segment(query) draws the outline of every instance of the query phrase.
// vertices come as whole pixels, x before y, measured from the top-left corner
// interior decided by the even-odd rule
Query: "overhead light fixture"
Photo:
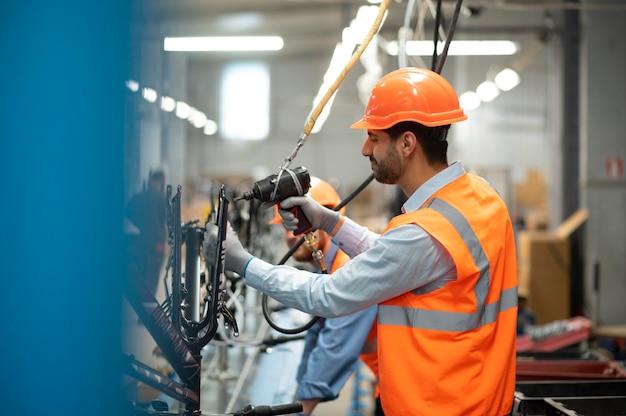
[[[143,98],[147,101],[151,103],[153,103],[157,101],[158,95],[156,91],[154,89],[150,88],[143,88],[142,93]]]
[[[161,98],[161,109],[167,112],[172,112],[176,107],[176,102],[172,97],[164,96],[162,97]]]
[[[218,128],[217,124],[212,120],[208,119],[207,118],[203,131],[205,135],[213,135],[217,132]]]
[[[164,40],[164,51],[171,51],[194,52],[225,52],[248,51],[277,51],[282,49],[284,45],[282,37],[278,36],[224,36],[214,37],[206,36],[204,37],[166,37]]]
[[[484,81],[477,87],[476,92],[481,101],[485,102],[489,102],[496,98],[499,94],[499,90],[497,86],[493,82],[489,81]]]
[[[216,133],[218,129],[217,124],[212,120],[208,119],[205,113],[191,106],[183,101],[177,101],[173,98],[168,96],[160,96],[160,109],[166,112],[176,111],[175,113],[177,117],[190,122],[195,127],[203,130],[206,135],[211,135]],[[151,103],[155,103],[159,97],[158,92],[151,88],[145,87],[141,89],[141,94],[144,99]],[[139,82],[132,80],[126,80],[125,84],[128,89],[134,92],[139,91],[140,87]]]
[[[202,128],[205,126],[207,119],[206,115],[202,112],[197,110],[198,109],[194,109],[189,117],[189,120],[195,128]]]
[[[361,6],[357,11],[355,18],[351,20],[349,25],[342,30],[342,34],[341,41],[336,45],[328,67],[323,77],[323,81],[313,101],[313,110],[323,98],[330,87],[335,81],[351,58],[355,49],[363,40],[375,21],[378,13],[378,7],[374,6]],[[336,95],[336,91],[330,98],[319,115],[312,129],[311,133],[315,134],[320,131],[330,113]],[[375,36],[367,50],[376,49],[377,39]],[[368,54],[366,50],[361,58],[362,62]],[[387,14],[385,13],[383,20],[385,19]]]
[[[190,116],[191,110],[190,106],[186,103],[182,101],[177,101],[176,106],[176,116],[182,119],[186,119]]]
[[[126,83],[127,88],[131,91],[133,92],[137,92],[139,89],[139,83],[133,80],[127,80]]]
[[[450,44],[448,52],[448,56],[468,56],[472,55],[479,56],[512,55],[518,51],[518,47],[515,42],[507,40],[461,40],[455,41],[453,40]],[[406,41],[406,51],[407,55],[418,56],[432,56],[433,52],[433,41]],[[391,41],[387,43],[387,53],[391,55],[397,56],[399,52],[399,48],[398,41]],[[439,41],[437,50],[440,54],[443,50],[445,43]]]
[[[459,103],[462,109],[466,111],[471,111],[479,107],[481,102],[480,98],[478,96],[474,91],[468,91],[464,93],[459,97]]]
[[[512,89],[520,83],[520,76],[515,70],[508,68],[501,70],[495,77],[494,80],[496,85],[500,90],[504,91],[508,91]]]

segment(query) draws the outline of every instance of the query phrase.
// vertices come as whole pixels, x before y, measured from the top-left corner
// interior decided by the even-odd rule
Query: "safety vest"
[[[329,270],[329,274],[332,274],[350,260],[348,255],[342,251],[337,249],[336,245],[332,245],[330,250],[325,255],[326,258],[332,258],[331,263]]]
[[[505,204],[497,194],[482,178],[469,174],[464,174],[439,190],[417,211],[400,215],[391,220],[386,232],[401,225],[416,224],[444,246],[456,266],[456,278],[442,287],[426,293],[419,288],[379,304],[378,325],[379,378],[382,404],[386,416],[427,415],[441,416],[506,415],[511,411],[514,392],[516,359],[515,340],[517,305],[517,285],[515,244],[511,222]]]

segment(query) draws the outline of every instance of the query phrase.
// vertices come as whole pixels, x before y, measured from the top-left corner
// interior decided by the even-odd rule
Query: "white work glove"
[[[224,266],[226,270],[235,272],[243,276],[244,269],[248,262],[253,256],[243,248],[237,235],[229,223],[227,223],[227,236],[224,243],[225,249],[225,262]],[[217,241],[218,229],[217,225],[211,223],[207,223],[204,235],[203,248],[203,253],[206,261],[209,266],[214,267],[217,261],[216,253],[217,247]]]
[[[334,229],[340,217],[339,213],[323,206],[309,196],[302,196],[298,197],[291,197],[280,202],[279,211],[284,227],[294,232],[298,226],[298,220],[294,214],[286,210],[298,205],[311,224],[313,230],[321,229],[329,234]]]

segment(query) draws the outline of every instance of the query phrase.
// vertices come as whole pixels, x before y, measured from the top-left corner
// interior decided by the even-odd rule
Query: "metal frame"
[[[167,360],[181,379],[181,384],[132,357],[127,357],[126,373],[140,380],[173,398],[184,403],[186,408],[184,415],[200,415],[200,396],[201,350],[213,337],[217,329],[217,319],[220,312],[220,287],[223,270],[223,245],[226,235],[226,217],[228,202],[225,197],[223,187],[220,192],[220,200],[217,219],[219,229],[217,251],[222,254],[218,258],[218,264],[212,271],[207,287],[211,287],[205,301],[204,319],[199,319],[199,304],[195,311],[191,307],[192,303],[197,303],[199,297],[199,277],[192,273],[192,282],[187,282],[198,286],[193,289],[183,287],[181,277],[181,256],[183,236],[190,246],[187,251],[187,263],[191,264],[195,254],[197,263],[202,239],[201,235],[202,229],[198,227],[187,227],[184,233],[181,224],[181,195],[182,187],[178,186],[176,194],[172,197],[171,186],[167,186],[167,203],[168,225],[170,236],[172,290],[171,298],[170,316],[147,289],[138,281],[137,276],[129,276],[129,282],[126,293],[126,297]],[[190,312],[183,314],[183,308],[187,308]]]

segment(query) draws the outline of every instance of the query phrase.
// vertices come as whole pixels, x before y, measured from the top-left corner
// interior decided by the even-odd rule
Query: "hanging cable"
[[[437,52],[439,37],[439,28],[440,24],[441,12],[442,0],[437,0],[437,4],[435,18],[435,26],[433,40],[433,51],[431,63],[431,70],[434,71],[437,66]]]
[[[454,35],[457,22],[462,4],[462,0],[457,0],[456,7],[447,32],[445,36],[445,46],[438,61],[436,53],[440,27],[439,23],[442,17],[441,8],[441,0],[438,0],[437,5],[435,32],[435,43],[432,66],[432,70],[436,70],[436,72],[440,73],[445,63],[450,43]],[[267,295],[263,293],[262,302],[262,310],[265,318],[270,326],[279,332],[291,335],[299,333],[307,330],[319,320],[319,317],[314,317],[307,323],[300,327],[289,329],[283,328],[278,325],[271,319]],[[351,201],[357,195],[375,178],[372,174],[333,210],[338,211]],[[305,241],[305,237],[301,237],[299,241],[291,247],[289,251],[285,254],[278,264],[282,266]],[[303,143],[294,150],[295,154],[303,144]],[[310,126],[311,130],[315,122],[314,120]]]
[[[440,74],[442,70],[446,60],[448,52],[449,46],[454,35],[463,0],[457,0],[453,16],[447,33],[445,45],[439,60],[437,67],[436,72]]]
[[[434,50],[430,69],[440,74],[445,63],[450,43],[454,35],[463,0],[457,0],[456,6],[447,32],[445,36],[445,45],[439,60],[437,58],[437,45],[439,38],[440,22],[442,18],[441,4],[442,0],[438,0],[435,18]],[[320,317],[315,317],[303,326],[291,329],[282,328],[272,321],[268,304],[268,296],[263,293],[262,302],[262,308],[264,316],[270,326],[279,332],[290,335],[299,333],[308,329],[318,321]],[[317,118],[324,107],[319,105],[316,108],[311,114],[305,125],[305,132],[301,137],[291,155],[286,159],[281,171],[286,168],[297,154],[298,150],[304,145],[304,135],[311,131]],[[342,208],[364,189],[374,178],[373,173],[351,194],[334,209],[338,210]],[[306,239],[302,236],[299,241],[285,254],[278,264],[283,265],[303,243]],[[320,103],[325,103],[332,95],[336,89],[333,84]],[[374,25],[378,28],[380,23],[378,20],[382,18],[381,12],[379,8],[379,14]],[[373,37],[373,27],[368,34],[367,38],[371,41],[370,33]],[[339,77],[342,81],[345,76]],[[380,3],[382,8],[384,3]],[[350,69],[353,64],[349,64]]]
[[[426,64],[420,56],[413,56],[409,57],[406,50],[406,46],[408,41],[413,39],[418,40],[425,38],[424,31],[424,23],[426,15],[429,11],[434,19],[436,16],[436,8],[431,0],[417,0],[409,0],[404,15],[403,25],[398,34],[399,51],[398,54],[398,67],[415,66],[426,67]],[[437,40],[445,41],[446,37],[444,29],[445,23],[443,14],[440,14],[440,23],[437,28],[439,39]],[[416,11],[417,8],[416,21],[414,31],[411,27],[411,21]],[[416,63],[409,62],[410,59]]]
[[[399,32],[399,37],[398,41],[399,45],[398,54],[398,66],[401,68],[407,66],[407,61],[406,44],[408,40],[410,27],[410,23],[413,12],[413,10],[415,7],[416,0],[409,0],[406,8],[404,18],[403,25]]]
[[[303,131],[291,153],[286,157],[279,170],[277,175],[276,186],[274,190],[275,197],[281,177],[305,143],[312,131],[318,118],[326,105],[336,92],[338,88],[370,43],[373,38],[379,30],[391,0],[383,0],[378,9],[377,15],[365,38],[356,50],[348,62],[328,89],[323,97],[312,110],[305,123]],[[278,326],[270,320],[267,304],[267,299],[264,294],[263,303],[263,313],[268,322],[273,328],[278,330]],[[315,323],[316,319],[305,325],[306,329],[300,329],[296,332],[291,331],[283,332],[289,334],[297,333],[307,329]],[[369,177],[366,183],[372,182]],[[302,244],[304,237],[298,242]],[[287,256],[284,261],[288,260]]]
[[[372,39],[379,30],[388,7],[391,0],[383,0],[380,4],[376,17],[370,29],[364,39],[345,66],[331,85],[317,105],[312,110],[305,123],[303,131],[291,153],[285,159],[279,170],[278,179],[289,166],[305,143],[307,139],[310,135],[315,123],[330,99],[335,93],[340,85],[368,46]]]
[[[370,43],[373,38],[379,30],[391,0],[383,0],[380,5],[373,23],[364,39],[345,66],[320,100],[314,107],[307,119],[305,123],[303,131],[291,153],[285,159],[276,176],[275,186],[272,196],[272,200],[274,200],[278,190],[278,185],[281,181],[281,177],[288,169],[291,163],[305,143],[307,138],[309,137],[318,118],[331,98],[333,97],[338,88]],[[306,239],[307,245],[312,251],[313,255],[322,271],[325,269],[322,252],[317,249],[314,244],[315,239],[309,232]]]

